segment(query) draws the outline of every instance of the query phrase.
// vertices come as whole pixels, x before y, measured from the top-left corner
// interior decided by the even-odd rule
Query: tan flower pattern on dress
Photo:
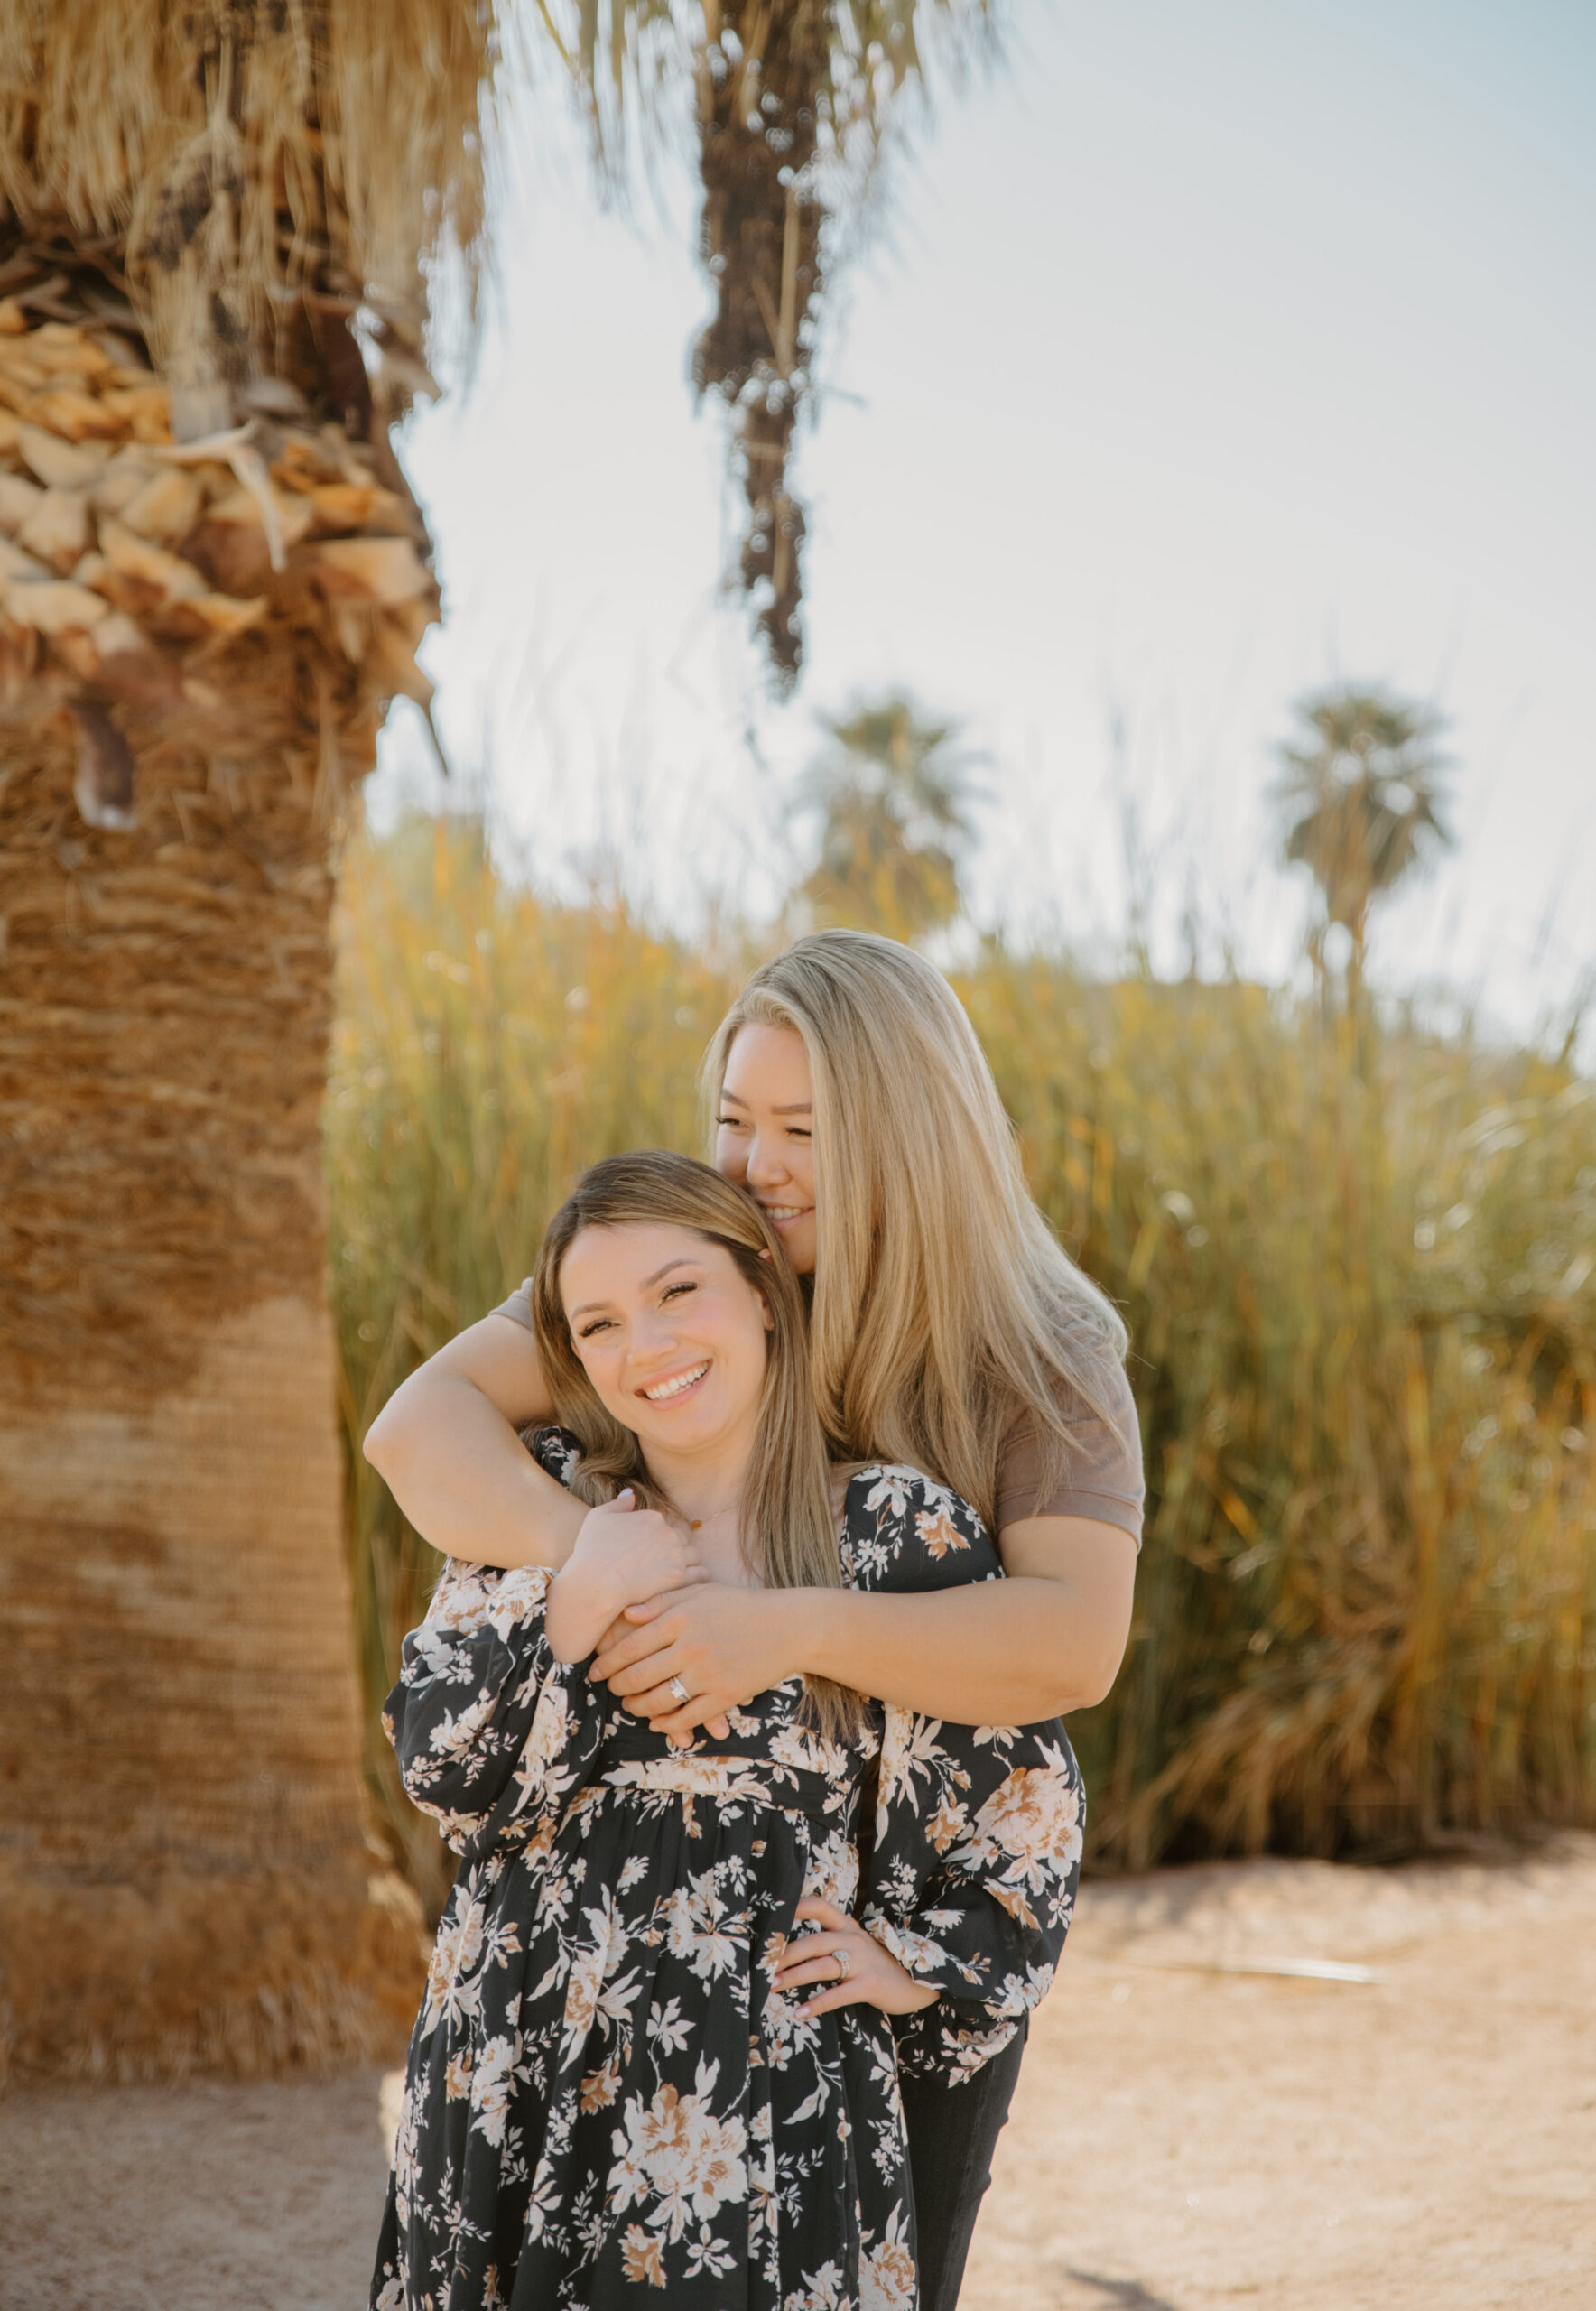
[[[933,1510],[920,1512],[915,1518],[917,1535],[933,1560],[939,1560],[951,1551],[963,1551],[970,1545],[960,1533],[945,1507],[939,1507]]]
[[[422,1628],[411,1635],[385,1714],[406,1787],[461,1857],[416,2023],[371,2301],[375,2311],[485,2311],[495,2303],[550,2311],[626,2311],[663,2294],[675,2311],[916,2311],[914,2225],[898,2076],[905,2066],[955,2081],[981,2067],[1046,1990],[1070,1920],[1080,1856],[1081,1782],[1062,1727],[962,1729],[872,1703],[850,1743],[827,1740],[804,1721],[797,1680],[733,1712],[731,1740],[676,1752],[546,1646],[542,1621],[550,1576],[534,1567],[509,1573],[450,1562]],[[995,1546],[967,1504],[910,1469],[871,1466],[849,1482],[839,1543],[844,1578],[859,1589],[923,1589],[1001,1576]],[[849,1907],[939,1999],[896,2026],[864,2004],[807,2019],[774,1988],[774,1971],[805,1892]],[[537,1455],[556,1474],[569,1473],[569,1445],[545,1431]],[[863,1863],[858,1832],[864,1808],[874,1808]]]

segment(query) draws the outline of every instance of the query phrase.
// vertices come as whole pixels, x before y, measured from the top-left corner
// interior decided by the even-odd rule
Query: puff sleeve
[[[524,1845],[553,1824],[585,1778],[604,1737],[608,1704],[585,1675],[586,1664],[562,1664],[548,1646],[543,1620],[552,1573],[539,1565],[506,1570],[450,1559],[423,1620],[404,1640],[399,1680],[385,1702],[382,1724],[395,1751],[403,1785],[417,1807],[437,1817],[444,1839],[462,1856],[481,1855],[499,1844]],[[550,1473],[561,1474],[564,1456],[552,1431],[533,1447]]]

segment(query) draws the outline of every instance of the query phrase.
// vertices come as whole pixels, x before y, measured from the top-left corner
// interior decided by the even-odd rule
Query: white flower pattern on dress
[[[542,1621],[550,1574],[533,1567],[509,1573],[450,1562],[422,1626],[405,1640],[401,1677],[384,1712],[407,1789],[460,1855],[415,2029],[371,2301],[375,2311],[623,2311],[663,2294],[673,2311],[915,2311],[914,2226],[898,2078],[902,2067],[959,2080],[991,2058],[1047,1989],[1070,1920],[1079,1868],[1083,1801],[1062,1726],[968,1729],[870,1703],[851,1741],[830,1741],[802,1720],[803,1686],[793,1680],[732,1713],[732,1740],[676,1752],[546,1646]],[[873,1465],[849,1480],[839,1542],[844,1578],[858,1589],[926,1589],[1002,1576],[994,1545],[967,1504],[910,1469]],[[807,2019],[774,1988],[774,1971],[805,1892],[837,1901],[941,1996],[896,2025],[862,2004]],[[570,1443],[549,1430],[534,1448],[553,1474],[569,1473]]]

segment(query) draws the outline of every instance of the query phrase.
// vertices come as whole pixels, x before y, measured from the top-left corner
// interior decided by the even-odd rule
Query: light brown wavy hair
[[[768,1588],[840,1588],[842,1582],[828,1454],[811,1392],[803,1295],[772,1229],[753,1200],[709,1165],[678,1154],[649,1149],[608,1158],[588,1170],[545,1233],[530,1290],[534,1329],[557,1422],[578,1440],[581,1458],[569,1479],[573,1492],[596,1506],[631,1486],[641,1504],[674,1515],[673,1504],[651,1475],[637,1435],[608,1412],[589,1381],[576,1350],[560,1288],[562,1263],[576,1237],[585,1230],[639,1223],[679,1226],[723,1248],[767,1307],[772,1317],[753,1452],[742,1498],[739,1540],[745,1561]],[[858,1718],[858,1697],[824,1681],[809,1680],[810,1714],[828,1735],[846,1734]]]
[[[1030,1425],[1038,1445],[1038,1508],[1056,1490],[1075,1447],[1060,1398],[1077,1398],[1116,1428],[1127,1332],[1116,1309],[1061,1248],[1026,1188],[1015,1133],[970,1022],[946,979],[914,950],[879,935],[836,928],[804,936],[754,974],[719,1027],[704,1061],[704,1086],[712,1133],[733,1039],[746,1023],[793,1029],[803,1039],[812,1079],[817,1240],[810,1344],[812,1391],[835,1457],[905,1462],[939,1479],[970,1503],[996,1534],[999,1451],[1016,1421]]]

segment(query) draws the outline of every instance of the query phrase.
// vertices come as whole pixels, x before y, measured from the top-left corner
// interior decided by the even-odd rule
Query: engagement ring
[[[669,1682],[669,1689],[674,1696],[679,1704],[685,1706],[690,1703],[692,1697],[680,1675],[675,1674]]]
[[[833,1953],[837,1969],[837,1980],[845,1982],[849,1977],[850,1971],[850,1961],[846,1948],[839,1947]]]

